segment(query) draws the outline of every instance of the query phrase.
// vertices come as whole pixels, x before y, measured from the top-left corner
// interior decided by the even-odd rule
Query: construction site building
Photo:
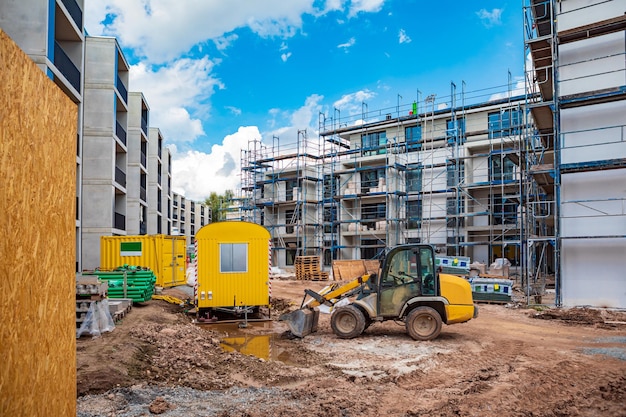
[[[254,140],[242,154],[242,198],[239,207],[242,219],[262,223],[272,233],[275,266],[291,266],[298,255],[319,255],[327,267],[336,259],[379,259],[388,247],[405,243],[427,242],[434,244],[441,255],[467,256],[485,264],[496,258],[508,257],[514,265],[521,265],[521,173],[520,169],[524,96],[514,96],[510,85],[498,87],[504,90],[469,94],[452,83],[449,97],[430,96],[371,113],[363,105],[363,114],[341,118],[338,110],[332,117],[320,114],[320,139],[312,141],[301,131],[291,153],[280,148],[276,137],[274,146],[265,146]]]
[[[529,185],[524,191],[528,215],[526,229],[528,253],[527,263],[530,279],[540,285],[542,275],[554,272],[557,303],[568,306],[587,305],[614,307],[626,307],[626,280],[623,273],[623,260],[626,255],[626,3],[622,0],[609,1],[589,0],[546,1],[528,0],[524,2],[524,44],[526,57],[525,81],[528,115],[534,124],[528,124],[524,141],[524,163]]]
[[[271,231],[274,247],[274,265],[288,268],[296,255],[318,255],[327,268],[334,259],[369,259],[381,257],[389,247],[404,243],[426,242],[434,245],[440,255],[467,256],[474,262],[487,264],[507,257],[527,296],[545,293],[546,286],[555,286],[555,304],[567,306],[588,305],[610,307],[626,307],[626,283],[621,272],[626,250],[626,45],[626,4],[622,1],[549,1],[527,0],[523,8],[525,67],[524,88],[515,89],[512,80],[496,91],[466,91],[465,84],[451,84],[448,97],[424,96],[418,91],[413,101],[405,104],[399,94],[396,107],[371,111],[363,102],[361,114],[342,117],[339,108],[331,115],[319,114],[319,142],[299,133],[293,152],[284,152],[275,137],[273,147],[254,140],[242,154],[242,195],[237,206],[242,219],[259,222]]]

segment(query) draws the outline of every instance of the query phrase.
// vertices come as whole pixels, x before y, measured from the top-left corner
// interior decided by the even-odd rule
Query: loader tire
[[[442,320],[438,312],[430,307],[422,306],[416,308],[410,312],[406,319],[406,328],[408,333],[414,340],[425,341],[435,339],[440,334],[442,327]]]
[[[360,335],[365,330],[365,317],[362,311],[357,307],[353,305],[349,305],[340,307],[334,310],[331,316],[331,327],[336,336],[343,339],[351,339]]]

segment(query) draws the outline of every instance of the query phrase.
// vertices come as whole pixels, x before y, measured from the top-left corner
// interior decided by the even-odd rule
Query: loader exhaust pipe
[[[312,333],[317,331],[319,316],[319,310],[311,308],[302,308],[292,312],[283,314],[279,318],[280,321],[285,321],[288,325],[292,334],[297,337],[302,338]]]

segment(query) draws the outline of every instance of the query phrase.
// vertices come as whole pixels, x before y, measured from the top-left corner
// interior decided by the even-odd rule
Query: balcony
[[[55,40],[54,47],[54,64],[59,71],[60,71],[76,91],[80,93],[80,79],[81,75],[80,72],[59,44]]]
[[[125,230],[125,215],[121,214],[122,213],[115,212],[113,228],[121,230]]]
[[[115,167],[115,181],[123,187],[126,187],[126,176],[125,172],[120,169],[119,167]]]
[[[128,94],[127,90],[119,76],[118,75],[116,82],[116,87],[120,95],[125,103],[129,102],[128,101]]]
[[[127,143],[127,134],[125,130],[120,123],[116,121],[116,135],[125,146]]]
[[[147,223],[145,222],[140,222],[139,229],[139,234],[142,235],[146,235],[147,233]]]
[[[148,123],[146,118],[142,117],[141,120],[141,128],[145,135],[147,136],[148,134]]]
[[[157,175],[158,179],[158,185],[162,185],[162,175],[160,173]]]
[[[162,203],[160,199],[157,202],[157,210],[159,213],[162,212]]]
[[[144,168],[147,168],[147,158],[146,153],[142,151],[140,156],[141,164]]]
[[[147,192],[145,187],[140,187],[140,199],[145,202],[147,202]]]
[[[82,11],[75,0],[62,0],[61,2],[65,7],[78,28],[82,31],[83,28],[82,23]]]

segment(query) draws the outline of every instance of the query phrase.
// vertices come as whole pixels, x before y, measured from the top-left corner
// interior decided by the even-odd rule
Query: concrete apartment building
[[[177,235],[185,235],[187,238],[187,245],[193,244],[193,237],[201,227],[202,227],[212,222],[210,207],[201,202],[198,202],[187,199],[182,195],[174,192],[172,195],[172,234]]]
[[[326,266],[334,259],[369,259],[382,257],[388,247],[411,242],[427,242],[435,245],[440,254],[467,256],[484,263],[505,256],[518,266],[520,261],[520,234],[521,220],[520,195],[521,179],[519,166],[524,97],[514,97],[507,91],[508,98],[435,110],[441,103],[434,97],[401,106],[391,112],[358,115],[365,123],[352,123],[347,119],[329,121],[324,116],[320,121],[322,143],[310,139],[302,131],[295,148],[286,150],[277,145],[263,149],[259,143],[251,143],[242,162],[243,189],[248,199],[242,206],[243,217],[263,223],[273,234],[274,258],[279,266],[292,266],[296,255],[322,255]],[[465,101],[465,92],[457,93],[453,87],[452,95],[441,99],[446,102]]]
[[[532,0],[524,2],[524,52],[532,59],[526,70],[527,107],[535,122],[534,130],[528,130],[525,141],[528,176],[533,179],[533,187],[528,190],[539,198],[527,202],[528,217],[527,238],[529,271],[539,274],[549,267],[555,271],[558,301],[565,305],[626,306],[626,284],[622,264],[626,254],[626,111],[626,2],[590,0],[545,1]]]
[[[169,151],[163,148],[164,139],[159,130],[151,140],[149,128],[149,105],[141,92],[129,92],[129,65],[116,38],[86,36],[83,21],[84,0],[17,0],[0,1],[0,26],[31,58],[78,106],[78,131],[76,151],[76,271],[98,267],[100,257],[100,237],[104,235],[168,234],[172,231],[171,207],[172,201],[172,160]],[[210,222],[210,215],[198,217],[198,221]],[[197,230],[199,225],[195,225],[187,230]],[[208,212],[207,206],[198,211]]]
[[[78,188],[82,181],[82,132],[84,45],[83,0],[45,1],[29,1],[7,0],[0,2],[0,27],[54,82],[78,107],[76,159],[76,183]],[[76,244],[77,250],[76,269],[80,268],[80,261],[82,217],[80,196],[77,192],[76,211]]]
[[[86,60],[84,70],[85,90],[83,132],[83,181],[77,193],[81,196],[83,217],[82,238],[82,268],[91,269],[99,266],[100,252],[100,237],[104,235],[124,234],[130,224],[127,220],[128,191],[133,183],[132,174],[128,171],[129,148],[131,144],[129,133],[129,97],[128,92],[129,74],[129,66],[115,38],[92,37],[87,36],[85,42],[85,52]]]

